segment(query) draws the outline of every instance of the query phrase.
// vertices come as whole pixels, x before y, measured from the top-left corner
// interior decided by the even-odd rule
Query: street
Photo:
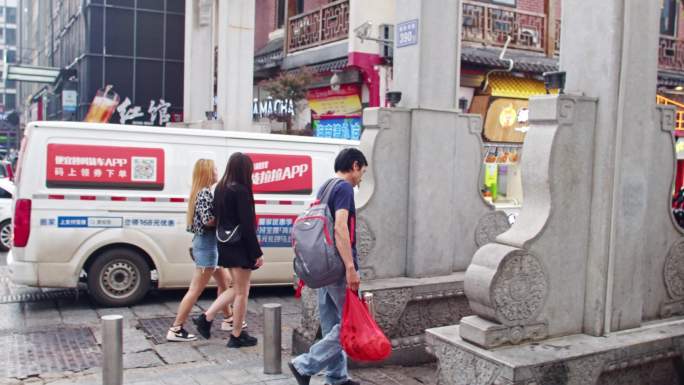
[[[101,384],[101,336],[100,317],[109,314],[124,315],[124,384],[295,384],[285,365],[290,358],[292,329],[299,323],[300,315],[299,305],[290,287],[251,289],[248,313],[248,330],[260,339],[259,345],[251,348],[229,349],[224,346],[229,333],[218,330],[220,322],[215,322],[211,340],[200,339],[191,343],[168,343],[165,339],[166,330],[173,320],[178,303],[184,294],[184,290],[152,291],[140,305],[122,308],[102,308],[93,304],[85,292],[75,290],[30,288],[15,285],[9,280],[5,252],[0,257],[0,344],[3,348],[0,357],[4,364],[0,368],[0,384]],[[263,375],[262,348],[262,304],[275,302],[282,304],[282,349],[283,375]],[[435,382],[435,365],[410,368],[396,367],[352,370],[352,375],[367,384],[404,384],[415,385]],[[192,314],[197,314],[210,305],[215,290],[211,289],[206,291],[194,309]],[[314,377],[312,384],[324,384],[324,377]],[[191,333],[195,333],[192,323],[188,322],[185,326]]]

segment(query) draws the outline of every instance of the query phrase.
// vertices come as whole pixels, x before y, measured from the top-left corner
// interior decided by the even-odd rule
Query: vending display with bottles
[[[520,161],[522,146],[521,144],[507,143],[494,143],[490,142],[485,144],[485,155],[483,165],[483,180],[482,193],[484,198],[498,208],[516,208],[521,206],[523,201],[522,180]]]

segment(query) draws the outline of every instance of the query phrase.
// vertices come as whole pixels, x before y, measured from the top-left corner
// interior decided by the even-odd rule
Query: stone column
[[[395,90],[402,92],[402,100],[399,105],[408,108],[421,108],[455,110],[457,107],[460,66],[461,1],[449,0],[396,0],[396,25],[413,20],[418,21],[417,44],[397,48],[395,42],[394,61]],[[395,40],[399,38],[395,33]]]
[[[645,154],[641,146],[654,131],[648,128],[655,126],[655,101],[657,70],[659,2],[611,0],[592,2],[580,0],[564,0],[562,4],[562,47],[560,68],[567,71],[567,90],[580,91],[586,95],[599,98],[593,176],[589,253],[586,268],[587,274],[584,331],[592,336],[640,326],[643,305],[642,296],[636,294],[643,285],[642,262],[645,254],[643,232],[648,226],[647,206],[648,180],[646,176],[651,170],[644,168]]]
[[[252,121],[253,71],[255,8],[255,0],[221,0],[218,4],[218,88],[217,93],[218,117],[223,120],[225,129],[231,131],[254,131]]]
[[[213,49],[212,38],[213,2],[209,0],[187,0],[185,14],[184,91],[184,100],[183,105],[184,121],[189,122],[201,121],[206,119],[205,112],[213,110]]]
[[[449,274],[466,268],[475,249],[474,226],[489,209],[479,194],[478,177],[481,167],[481,143],[476,136],[481,124],[480,120],[460,116],[456,110],[460,68],[461,1],[448,0],[398,0],[396,8],[395,59],[395,86],[402,94],[401,106],[412,109],[411,122],[408,220],[407,277],[427,277]],[[402,35],[401,26],[407,24],[417,25],[417,39],[407,39]]]

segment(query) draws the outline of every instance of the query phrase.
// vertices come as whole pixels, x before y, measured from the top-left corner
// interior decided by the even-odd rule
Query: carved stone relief
[[[568,124],[572,123],[574,119],[575,101],[570,99],[560,99],[560,103],[558,107],[559,111],[558,122],[561,124]]]
[[[669,296],[673,299],[684,299],[684,239],[680,239],[671,246],[665,261],[663,274],[666,287]]]
[[[456,385],[490,385],[494,384],[507,385],[511,382],[503,382],[499,377],[502,368],[491,362],[485,360],[473,354],[440,343],[434,347],[433,352],[439,359],[438,382],[439,385],[453,384]]]
[[[318,299],[316,290],[310,288],[305,286],[302,291],[301,300],[302,313],[300,326],[298,328],[301,334],[303,334],[305,338],[313,340],[317,332],[319,326],[319,322]]]
[[[396,331],[396,337],[405,337],[423,334],[426,328],[430,328],[451,325],[458,323],[463,316],[472,314],[465,296],[457,296],[455,297],[446,297],[420,301],[409,301],[398,323],[399,327]]]
[[[412,292],[412,288],[401,288],[399,289],[381,290],[373,292],[374,297],[373,299],[376,321],[380,327],[389,337],[393,337],[397,334],[395,329],[400,318],[405,309],[407,304],[411,297]]]
[[[367,219],[363,216],[358,215],[357,220],[357,226],[356,230],[357,242],[357,247],[358,255],[361,260],[366,260],[375,246],[376,238],[374,233]]]
[[[522,251],[509,254],[499,267],[497,274],[492,283],[491,289],[493,301],[498,321],[505,325],[512,326],[527,323],[534,319],[542,308],[548,293],[548,286],[546,274],[540,261],[534,256]]]
[[[484,214],[479,220],[475,230],[475,241],[478,248],[488,243],[493,242],[498,235],[506,231],[511,227],[506,214],[502,211],[494,211]]]

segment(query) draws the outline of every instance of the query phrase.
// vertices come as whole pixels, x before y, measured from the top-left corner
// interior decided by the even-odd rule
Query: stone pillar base
[[[507,326],[491,322],[476,316],[469,316],[463,318],[460,323],[460,334],[463,339],[482,347],[487,348],[495,347],[509,343],[515,345],[527,340],[541,340],[547,337],[548,333],[546,323],[540,323],[529,325],[511,326]]]
[[[425,352],[425,329],[457,323],[464,316],[472,314],[463,290],[463,271],[446,276],[425,278],[402,278],[380,279],[362,282],[361,293],[372,292],[376,321],[391,341],[393,348],[392,354],[388,360],[377,363],[349,363],[353,366],[416,365],[434,361],[435,357]],[[315,291],[306,288],[302,294],[302,323],[293,333],[292,354],[300,354],[307,351],[316,339],[318,328]]]
[[[602,385],[625,384],[656,385],[676,385],[682,383],[684,342],[684,320],[654,323],[650,325],[601,337],[595,337],[581,334],[489,350],[477,346],[461,339],[458,325],[426,330],[426,341],[429,351],[436,356],[439,362],[439,385],[536,385],[548,384],[569,385]]]

